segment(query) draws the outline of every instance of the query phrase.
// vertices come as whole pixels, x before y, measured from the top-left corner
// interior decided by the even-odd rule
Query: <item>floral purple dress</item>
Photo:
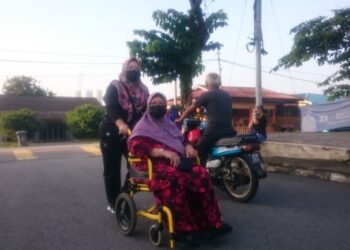
[[[154,170],[152,180],[148,184],[156,199],[157,203],[169,207],[173,213],[174,219],[174,224],[175,232],[180,233],[184,233],[193,232],[218,228],[223,224],[217,198],[216,198],[210,178],[205,168],[199,165],[194,165],[191,171],[182,171],[170,165],[168,160],[164,158],[152,158]],[[129,141],[129,151],[134,155],[141,158],[148,155],[151,150],[155,148],[163,148],[167,150],[175,152],[173,149],[148,137],[137,136]],[[146,163],[144,162],[134,167],[138,170],[146,171]]]

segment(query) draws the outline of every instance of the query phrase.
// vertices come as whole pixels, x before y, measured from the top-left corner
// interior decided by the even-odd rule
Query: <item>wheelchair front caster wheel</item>
[[[126,193],[121,193],[118,197],[115,204],[115,212],[117,223],[121,232],[125,235],[130,235],[134,232],[136,225],[137,218],[136,211],[136,206],[133,199]]]
[[[153,224],[149,229],[149,237],[152,244],[157,247],[162,245],[163,236],[162,233],[163,229],[161,224]]]

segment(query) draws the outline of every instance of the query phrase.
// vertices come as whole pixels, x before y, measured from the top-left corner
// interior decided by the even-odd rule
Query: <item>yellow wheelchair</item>
[[[163,232],[166,227],[169,235],[169,245],[172,250],[174,247],[174,226],[172,213],[168,207],[164,206],[154,205],[146,210],[137,210],[134,199],[133,198],[136,193],[141,192],[150,192],[147,181],[151,180],[153,172],[153,166],[151,161],[149,158],[145,159],[134,157],[129,155],[128,161],[130,166],[129,171],[129,181],[128,186],[118,197],[115,204],[115,213],[118,226],[122,234],[128,236],[134,234],[138,216],[153,220],[155,223],[151,225],[148,232],[151,243],[155,246],[160,246],[164,240]],[[138,171],[133,166],[144,162],[147,164],[148,171]]]

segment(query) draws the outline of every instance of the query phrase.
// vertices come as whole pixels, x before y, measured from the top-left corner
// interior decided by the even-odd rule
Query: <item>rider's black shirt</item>
[[[197,147],[199,153],[201,164],[205,165],[206,160],[209,153],[212,147],[216,141],[222,138],[235,136],[236,132],[232,126],[232,100],[230,95],[226,92],[220,89],[214,89],[204,93],[199,97],[195,103],[196,106],[199,107],[203,106],[206,110],[208,117],[208,124],[202,135]]]
[[[232,128],[232,99],[230,95],[226,92],[220,89],[214,89],[204,93],[196,100],[195,105],[199,107],[203,106],[206,110],[208,117],[208,126],[212,127],[221,128]]]

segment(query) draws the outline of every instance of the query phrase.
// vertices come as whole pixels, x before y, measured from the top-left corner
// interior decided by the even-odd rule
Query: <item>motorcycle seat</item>
[[[199,127],[201,123],[201,121],[197,119],[185,119],[184,123],[184,127],[189,130]]]
[[[252,135],[248,134],[250,135],[240,135],[233,137],[228,137],[220,139],[217,142],[216,140],[215,146],[234,146],[249,143],[253,143],[257,142],[257,140],[256,135]]]

